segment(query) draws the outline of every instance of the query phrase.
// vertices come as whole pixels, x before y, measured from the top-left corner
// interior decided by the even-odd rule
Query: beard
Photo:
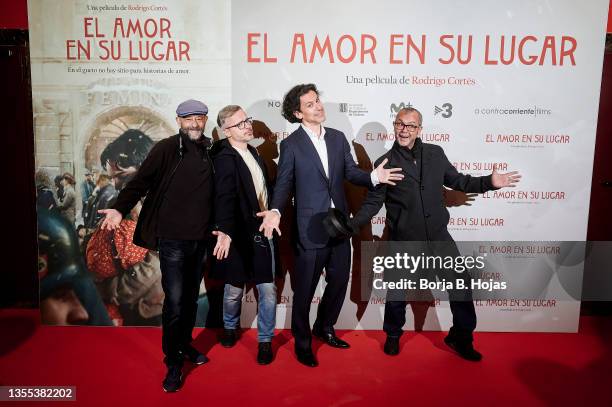
[[[204,128],[181,128],[180,131],[184,134],[188,136],[192,141],[196,141],[202,137]]]

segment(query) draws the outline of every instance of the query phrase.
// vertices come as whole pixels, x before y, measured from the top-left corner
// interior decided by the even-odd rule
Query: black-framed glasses
[[[407,129],[412,132],[413,132],[419,129],[422,126],[411,124],[406,124],[400,121],[395,121],[397,122],[393,122],[394,127],[401,131],[405,129]]]
[[[226,127],[225,129],[229,129],[235,127],[236,127],[241,130],[245,128],[247,124],[252,126],[253,122],[253,118],[251,117],[249,117],[244,120],[234,125]]]

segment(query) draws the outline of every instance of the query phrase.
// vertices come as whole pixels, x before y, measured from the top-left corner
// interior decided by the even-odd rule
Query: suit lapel
[[[333,152],[334,148],[331,138],[328,133],[329,133],[326,129],[326,132],[324,136],[324,140],[326,145],[327,151],[328,169],[329,179],[330,183],[332,179],[335,174],[335,171],[333,171],[333,167],[334,161],[332,158],[334,156]]]

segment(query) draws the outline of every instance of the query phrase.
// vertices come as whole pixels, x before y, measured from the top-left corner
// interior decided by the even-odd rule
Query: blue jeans
[[[257,318],[258,332],[258,342],[271,342],[274,332],[276,320],[276,287],[274,282],[262,283],[256,285],[258,293],[258,314]],[[225,329],[235,329],[239,328],[241,307],[244,290],[244,286],[239,287],[229,284],[225,284],[223,302],[223,320]],[[269,241],[270,249],[272,253],[272,260],[271,265],[273,279],[275,274],[274,246],[271,239]]]
[[[257,284],[256,286],[258,293],[258,314],[257,318],[258,336],[258,342],[271,342],[274,332],[276,320],[276,287],[274,282]],[[239,327],[241,307],[244,287],[237,287],[230,284],[225,284],[223,302],[223,320],[225,329],[236,329]]]

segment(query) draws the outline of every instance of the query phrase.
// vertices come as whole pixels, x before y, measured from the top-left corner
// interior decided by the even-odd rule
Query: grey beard
[[[203,130],[186,130],[181,128],[179,131],[188,137],[193,141],[197,141],[199,139],[203,136]],[[194,138],[193,133],[198,131],[197,136],[195,136]]]

